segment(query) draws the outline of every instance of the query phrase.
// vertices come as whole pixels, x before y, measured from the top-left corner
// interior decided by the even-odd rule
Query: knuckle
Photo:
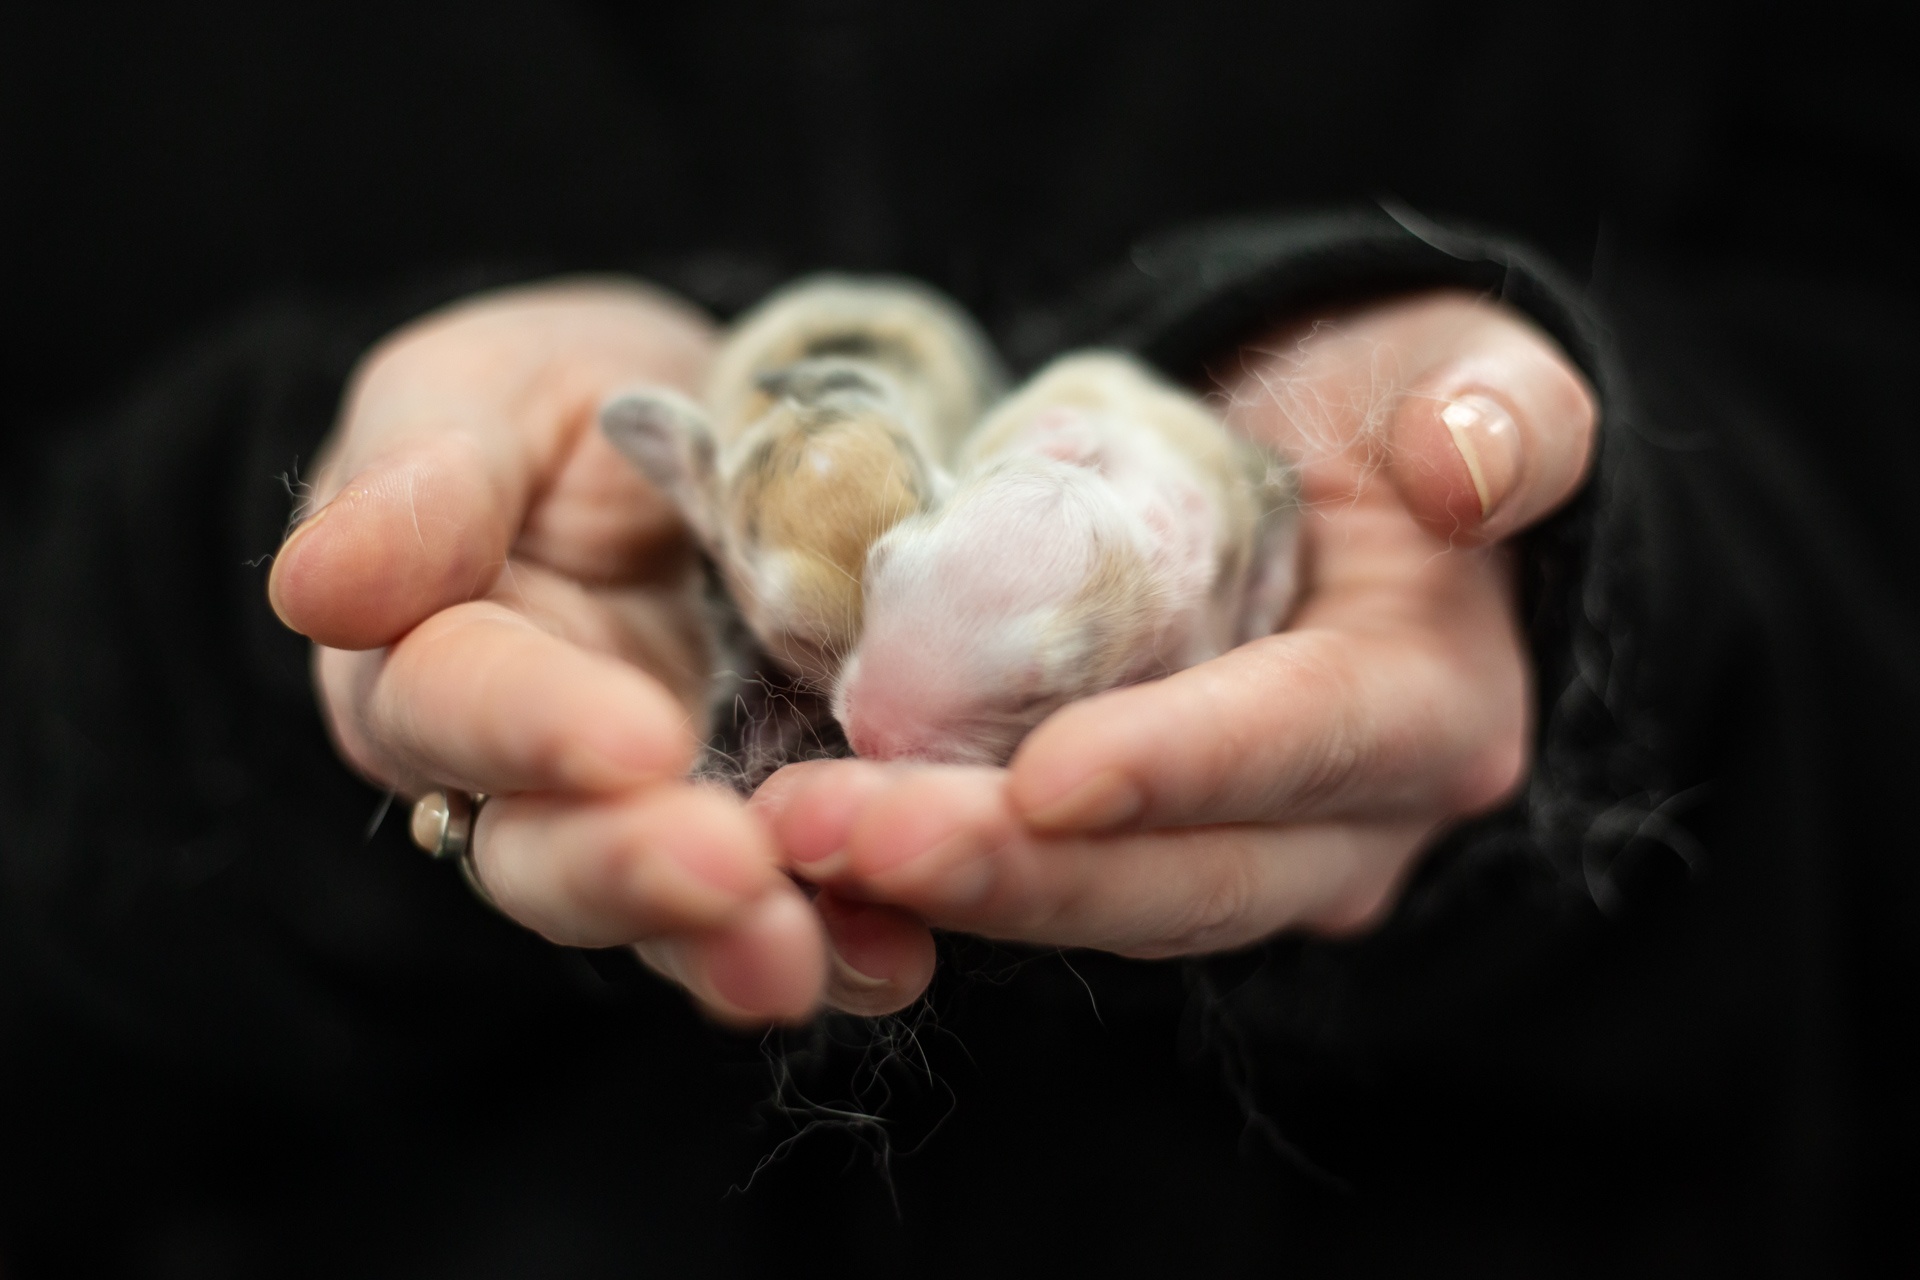
[[[1364,705],[1350,678],[1334,672],[1328,694],[1334,710],[1324,731],[1310,741],[1286,790],[1293,805],[1311,807],[1332,804],[1353,788],[1356,781],[1374,772],[1381,750],[1378,728],[1366,723]]]
[[[1258,877],[1250,860],[1240,857],[1223,858],[1183,906],[1153,951],[1163,957],[1219,950],[1245,941],[1245,925],[1259,898]]]
[[[449,345],[446,318],[432,314],[389,333],[364,354],[350,376],[342,421],[350,432],[382,417],[385,406],[407,400],[417,383],[432,380],[437,366],[445,360],[443,349]]]
[[[1350,789],[1355,779],[1369,772],[1378,750],[1366,734],[1356,731],[1346,724],[1344,715],[1341,724],[1318,743],[1308,757],[1295,794],[1299,801],[1311,804],[1330,803]]]
[[[388,726],[376,713],[375,692],[386,661],[385,653],[340,650],[314,646],[313,676],[323,720],[340,754],[352,768],[381,786],[397,786],[401,775],[391,755]]]
[[[1199,740],[1212,743],[1211,776],[1226,781],[1224,792],[1208,797],[1215,806],[1233,813],[1270,814],[1318,806],[1336,799],[1376,766],[1381,745],[1379,727],[1370,722],[1369,703],[1353,665],[1316,647],[1297,644],[1271,646],[1275,667],[1257,682],[1283,700],[1294,694],[1326,710],[1326,721],[1302,740],[1283,735],[1277,748],[1273,723],[1267,715],[1247,716],[1247,688],[1240,681],[1221,689],[1204,711],[1209,730]]]
[[[949,881],[945,889],[962,888],[961,900],[947,899],[940,914],[953,916],[956,923],[991,924],[992,929],[1009,937],[1028,940],[1081,939],[1092,923],[1108,917],[1114,883],[1101,873],[1100,859],[1054,850],[1015,835],[994,846],[971,873],[972,883]]]
[[[592,816],[536,803],[510,847],[498,846],[490,858],[486,845],[475,845],[475,871],[502,911],[546,939],[563,945],[604,946],[629,942],[652,931],[659,924],[657,894],[631,840],[623,838],[628,824],[601,822]]]

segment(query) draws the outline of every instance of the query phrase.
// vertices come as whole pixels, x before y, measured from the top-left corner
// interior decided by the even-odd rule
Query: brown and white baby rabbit
[[[1297,579],[1298,512],[1292,473],[1281,461],[1231,434],[1200,402],[1118,353],[1086,352],[1057,360],[996,410],[967,443],[959,487],[943,505],[897,523],[868,552],[864,577],[865,628],[836,685],[832,708],[857,754],[871,758],[1002,764],[1037,722],[1066,702],[1193,665],[1278,628],[1292,605]]]
[[[959,306],[928,287],[897,279],[818,276],[781,290],[740,320],[716,357],[700,405],[669,389],[639,388],[614,396],[601,408],[601,426],[613,443],[674,501],[717,565],[748,626],[771,658],[792,674],[828,683],[860,634],[863,610],[860,578],[869,545],[898,520],[933,508],[952,489],[951,465],[967,432],[1005,388],[999,362],[983,333]]]

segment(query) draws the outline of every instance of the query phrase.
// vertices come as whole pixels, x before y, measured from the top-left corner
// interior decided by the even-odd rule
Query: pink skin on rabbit
[[[1297,514],[1289,471],[1271,457],[1235,438],[1194,398],[1162,382],[1128,357],[1095,351],[1058,360],[994,413],[967,443],[965,480],[945,505],[902,521],[872,545],[864,568],[864,629],[836,684],[833,709],[857,754],[873,759],[999,764],[1041,719],[1068,701],[1193,665],[1279,626],[1292,602],[1296,577]]]

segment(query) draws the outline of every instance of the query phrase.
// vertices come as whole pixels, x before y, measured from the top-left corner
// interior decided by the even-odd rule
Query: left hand
[[[375,785],[412,798],[447,787],[494,796],[472,827],[472,869],[502,913],[556,942],[589,947],[628,945],[722,1021],[748,1026],[810,1018],[829,976],[826,930],[776,862],[772,839],[732,796],[688,781],[710,664],[690,549],[671,503],[614,453],[594,422],[603,397],[633,383],[695,389],[717,342],[712,323],[689,305],[637,280],[556,280],[476,295],[416,320],[374,346],[357,370],[318,472],[314,512],[281,546],[268,589],[281,620],[312,639],[319,705],[341,757]]]
[[[1597,418],[1594,393],[1557,345],[1513,311],[1470,295],[1441,292],[1378,304],[1247,347],[1224,378],[1234,425],[1300,460],[1308,588],[1287,630],[1161,680],[1108,692],[1062,709],[1033,731],[1006,769],[832,761],[791,766],[766,783],[752,805],[772,823],[791,869],[825,889],[817,900],[843,966],[828,999],[862,1013],[901,1008],[925,988],[926,925],[1041,945],[1094,947],[1146,958],[1246,947],[1290,927],[1333,933],[1364,930],[1384,918],[1419,854],[1446,825],[1504,802],[1526,776],[1530,746],[1531,673],[1517,614],[1511,557],[1499,540],[1548,514],[1576,490],[1587,468]]]

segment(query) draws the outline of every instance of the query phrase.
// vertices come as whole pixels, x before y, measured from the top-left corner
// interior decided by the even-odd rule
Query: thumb
[[[1459,347],[1439,360],[1400,403],[1390,426],[1389,466],[1395,483],[1412,515],[1433,534],[1465,546],[1489,543],[1528,527],[1562,504],[1580,485],[1589,464],[1597,421],[1597,399],[1586,381],[1556,345],[1529,326],[1509,323],[1470,329],[1461,335]]]
[[[452,434],[420,442],[363,470],[291,535],[277,555],[268,584],[269,599],[284,624],[327,647],[352,650],[376,648],[390,643],[432,613],[486,593],[503,564],[524,501],[525,483],[497,476],[470,437]]]
[[[322,508],[294,531],[277,556],[268,587],[271,603],[285,624],[329,648],[366,649],[387,645],[428,616],[488,591],[535,500],[585,433],[603,396],[634,381],[685,387],[697,380],[713,341],[707,321],[684,305],[638,285],[581,281],[502,291],[461,303],[399,332],[370,353],[351,388],[323,475],[345,480],[335,492],[323,481]]]

